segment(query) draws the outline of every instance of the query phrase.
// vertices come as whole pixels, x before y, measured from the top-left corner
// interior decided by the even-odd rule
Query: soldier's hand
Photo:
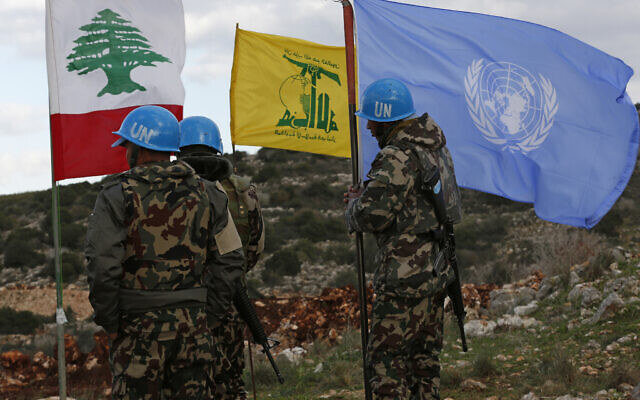
[[[346,205],[349,201],[349,200],[356,199],[360,197],[362,193],[363,190],[361,188],[357,188],[357,189],[352,186],[349,186],[348,191],[344,193],[343,197],[343,201]]]

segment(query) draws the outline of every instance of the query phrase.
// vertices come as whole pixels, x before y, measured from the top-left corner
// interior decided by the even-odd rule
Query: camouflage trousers
[[[368,346],[368,363],[371,386],[375,399],[409,399],[413,400],[432,399],[440,399],[439,388],[440,375],[439,356],[442,348],[443,336],[443,318],[444,294],[433,297],[419,298],[412,298],[393,296],[383,293],[379,293],[373,303],[372,320]]]
[[[214,343],[217,350],[216,359],[220,359],[224,362],[216,362],[214,367],[215,391],[215,400],[242,400],[247,399],[247,395],[242,377],[245,366],[244,355],[244,339],[245,323],[238,318],[218,323],[211,328]]]
[[[126,322],[122,322],[118,336],[111,344],[110,361],[113,378],[112,399],[143,400],[178,399],[207,400],[211,398],[215,385],[213,378],[214,344],[206,324],[206,317],[203,311],[193,310],[192,314],[198,318],[189,318],[188,313],[173,312],[176,316],[173,321],[166,322],[172,315],[170,311],[154,312],[145,313]]]

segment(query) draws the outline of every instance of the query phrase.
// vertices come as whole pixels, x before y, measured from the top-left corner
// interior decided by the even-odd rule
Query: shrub
[[[354,267],[353,269],[346,269],[339,272],[329,284],[329,287],[333,287],[338,288],[346,286],[351,284],[354,288],[358,288],[358,283],[357,272]]]
[[[315,246],[312,242],[304,238],[299,240],[289,248],[295,252],[301,262],[315,262],[319,259],[321,254],[319,250]]]
[[[473,360],[472,365],[472,371],[474,376],[484,378],[494,375],[498,374],[498,370],[489,353],[481,353]]]
[[[263,183],[268,181],[273,182],[281,178],[281,166],[277,166],[272,164],[265,164],[255,175],[253,179],[255,183]]]
[[[573,265],[582,263],[588,260],[589,258],[601,253],[604,247],[602,238],[596,234],[572,228],[553,226],[551,230],[541,235],[541,240],[534,248],[534,256],[538,265],[546,275],[558,275],[568,279],[569,271],[569,267]]]
[[[12,217],[0,212],[0,231],[4,231],[12,229],[14,227],[15,223],[14,219]]]
[[[86,233],[86,228],[78,224],[72,223],[70,224],[63,224],[61,228],[61,235],[60,240],[62,245],[71,249],[78,249],[82,248],[84,240]]]
[[[61,255],[61,265],[62,281],[68,283],[75,282],[84,271],[83,257],[79,254],[72,252],[63,252]],[[55,280],[55,263],[53,258],[51,258],[47,267],[47,274]]]
[[[296,251],[291,248],[285,248],[274,253],[265,263],[265,271],[269,271],[276,274],[278,276],[293,276],[298,274],[301,269],[300,264],[300,260]],[[267,280],[264,275],[263,273],[263,278]]]
[[[54,322],[54,317],[46,317],[37,315],[29,311],[16,311],[7,307],[2,307],[0,310],[0,334],[32,334],[34,331],[45,323]]]
[[[355,247],[349,244],[345,244],[339,243],[340,244],[330,245],[324,252],[323,257],[324,261],[328,262],[332,261],[339,265],[342,264],[348,264],[355,265],[356,261],[356,256]]]
[[[615,207],[607,213],[594,228],[593,231],[604,235],[608,237],[616,237],[619,235],[618,228],[622,225],[624,221],[622,212],[616,207]]]
[[[602,252],[591,258],[589,263],[585,269],[583,277],[585,281],[594,281],[604,275],[608,268],[615,260],[613,256],[610,252]]]
[[[18,239],[8,240],[3,247],[4,247],[4,265],[8,267],[33,267],[42,264],[46,261],[46,257],[42,254],[34,250],[34,246],[32,242]]]
[[[533,382],[541,383],[549,381],[562,383],[564,384],[573,383],[577,377],[577,372],[576,368],[572,363],[565,349],[559,347],[547,354],[542,355],[539,362],[533,366],[528,370],[528,374]]]

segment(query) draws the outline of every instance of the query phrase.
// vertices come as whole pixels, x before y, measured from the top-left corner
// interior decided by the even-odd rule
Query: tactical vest
[[[209,233],[212,217],[208,198],[203,183],[194,175],[183,177],[168,177],[150,182],[123,174],[122,185],[125,201],[125,213],[128,232],[125,244],[125,259],[123,265],[124,274],[121,283],[121,289],[141,291],[169,291],[190,290],[204,287],[204,264],[209,243]]]
[[[397,141],[393,144],[407,154],[418,167],[418,173],[414,183],[413,194],[416,198],[416,204],[411,206],[417,208],[413,219],[396,219],[394,230],[396,234],[411,233],[416,235],[428,233],[432,230],[439,228],[439,223],[435,214],[434,207],[426,191],[422,186],[423,178],[432,174],[436,167],[440,172],[441,180],[444,191],[448,214],[456,224],[461,220],[461,207],[459,190],[453,172],[453,164],[446,148],[442,147],[434,151],[407,141]]]
[[[249,188],[249,184],[236,175],[232,175],[227,179],[220,181],[228,197],[228,207],[242,242],[243,247],[246,247],[250,234],[250,228],[248,214],[248,208],[243,195]]]

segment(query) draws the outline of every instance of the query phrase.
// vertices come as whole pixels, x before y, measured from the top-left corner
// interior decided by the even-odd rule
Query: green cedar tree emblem
[[[74,41],[77,45],[67,59],[71,60],[67,66],[68,71],[78,71],[78,75],[84,75],[97,69],[101,69],[106,75],[108,80],[107,85],[97,94],[98,98],[106,93],[117,95],[123,92],[130,93],[136,90],[145,91],[145,87],[133,81],[129,75],[134,68],[141,66],[156,66],[154,62],[171,62],[169,59],[151,50],[148,40],[139,33],[139,29],[129,25],[130,21],[121,18],[119,14],[109,9],[104,9],[93,18],[92,23],[79,27],[81,31],[87,32],[87,35],[80,37]]]

